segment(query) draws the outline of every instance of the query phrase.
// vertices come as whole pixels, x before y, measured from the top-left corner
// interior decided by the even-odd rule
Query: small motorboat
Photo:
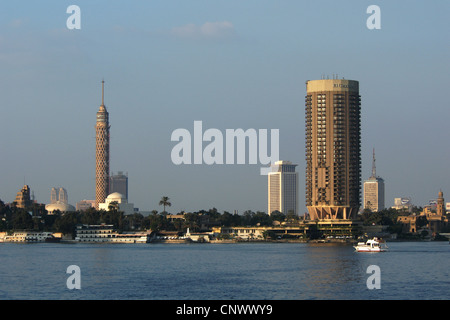
[[[367,240],[364,244],[364,242],[360,242],[355,246],[353,247],[359,252],[384,252],[388,250],[388,248],[385,242],[375,237],[375,238]]]

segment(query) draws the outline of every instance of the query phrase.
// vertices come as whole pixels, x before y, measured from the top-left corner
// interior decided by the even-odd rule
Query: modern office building
[[[380,177],[376,175],[375,152],[374,149],[373,153],[372,174],[370,178],[364,182],[363,191],[363,197],[364,209],[368,209],[374,212],[382,211],[385,207],[385,189],[384,180]]]
[[[97,113],[96,120],[96,189],[95,208],[98,209],[98,205],[105,202],[105,200],[109,193],[109,167],[110,135],[109,131],[110,127],[109,122],[109,115],[104,104],[104,81],[102,81],[102,103]]]
[[[68,204],[68,196],[67,191],[66,189],[61,187],[59,188],[52,187],[51,192],[50,203],[53,204],[57,202]]]
[[[119,171],[115,176],[112,172],[109,183],[109,194],[116,192],[117,192],[123,195],[128,199],[128,176],[121,171]]]
[[[268,177],[268,213],[269,215],[276,211],[286,214],[291,212],[297,215],[298,213],[298,174],[295,170],[296,164],[293,164],[289,161],[277,161],[272,167],[272,172],[269,172]]]
[[[51,190],[50,203],[56,203],[58,200],[58,193],[56,188],[54,186]]]
[[[359,82],[353,80],[323,79],[319,80],[306,81],[306,88],[307,94],[305,99],[306,141],[306,202],[310,219],[352,219],[356,217],[360,204],[361,165],[360,154],[360,141],[361,137],[360,128],[360,105]]]

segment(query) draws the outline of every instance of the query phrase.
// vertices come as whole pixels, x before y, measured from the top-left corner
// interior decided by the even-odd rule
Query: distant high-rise
[[[53,204],[57,202],[58,200],[58,195],[57,191],[55,187],[54,186],[51,190],[50,203]]]
[[[128,199],[128,176],[122,173],[124,172],[120,171],[115,175],[113,173],[110,178],[109,193],[110,194],[117,192],[125,196],[126,199]]]
[[[30,206],[31,206],[32,202],[30,195],[30,188],[28,185],[24,185],[24,187],[18,192],[17,193],[16,197],[13,203],[19,208],[26,208]]]
[[[352,219],[356,217],[360,204],[360,185],[361,181],[360,172],[361,167],[360,158],[360,105],[359,82],[352,80],[327,79],[306,81],[307,93],[305,101],[306,111],[306,202],[311,219]]]
[[[66,189],[61,187],[57,189],[58,188],[53,187],[51,190],[50,204],[54,204],[58,202],[66,204],[68,204],[68,195]]]
[[[98,210],[98,204],[103,203],[108,195],[109,187],[109,158],[110,136],[109,131],[110,127],[109,122],[109,115],[104,104],[104,81],[102,81],[102,103],[97,113],[96,124],[96,193],[95,206]]]
[[[364,198],[363,202],[364,204],[364,209],[368,209],[374,212],[382,211],[385,207],[385,197],[384,192],[385,194],[384,180],[376,175],[375,154],[375,149],[373,153],[372,174],[370,178],[364,182],[364,188],[363,192]]]
[[[274,171],[268,173],[268,213],[269,215],[276,211],[286,214],[291,213],[298,214],[298,173],[294,170],[297,165],[287,161],[277,161],[272,167]]]

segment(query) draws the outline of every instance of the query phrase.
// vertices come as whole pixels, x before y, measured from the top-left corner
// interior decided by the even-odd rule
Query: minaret
[[[445,201],[444,199],[442,190],[440,190],[440,192],[438,194],[437,204],[436,213],[437,215],[441,216],[445,215],[446,212],[445,207]]]
[[[102,81],[102,103],[97,113],[96,126],[96,191],[95,208],[98,209],[98,204],[104,202],[108,194],[109,186],[109,140],[110,136],[109,131],[109,115],[104,104],[104,81]]]

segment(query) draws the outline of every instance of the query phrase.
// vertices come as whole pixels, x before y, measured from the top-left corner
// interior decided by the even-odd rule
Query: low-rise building
[[[445,204],[442,191],[440,191],[438,195],[438,199],[436,201],[436,211],[432,210],[429,206],[424,207],[424,210],[418,215],[399,216],[396,222],[403,223],[403,232],[414,233],[418,232],[417,224],[417,220],[421,218],[426,218],[428,228],[432,233],[434,235],[441,232],[445,228],[449,226],[449,217],[446,213]]]
[[[99,203],[99,210],[102,210],[109,211],[111,205],[115,205],[117,206],[117,210],[120,211],[124,212],[124,214],[133,214],[134,212],[134,206],[132,203],[128,203],[128,202],[127,198],[123,195],[117,192],[115,192],[111,194],[106,198],[104,203]]]

